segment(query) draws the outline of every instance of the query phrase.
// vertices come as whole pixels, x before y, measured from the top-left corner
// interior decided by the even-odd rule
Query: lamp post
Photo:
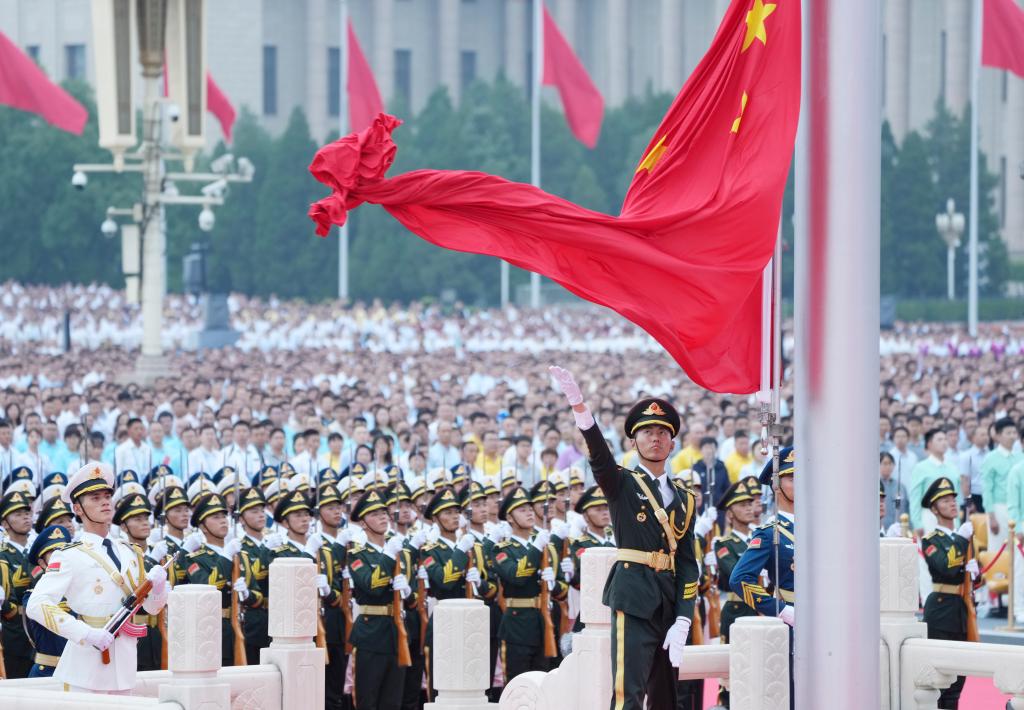
[[[956,250],[961,244],[960,238],[965,228],[965,218],[963,214],[955,211],[955,201],[950,197],[946,203],[946,211],[936,215],[935,220],[937,231],[947,246],[947,300],[955,300],[955,256]]]

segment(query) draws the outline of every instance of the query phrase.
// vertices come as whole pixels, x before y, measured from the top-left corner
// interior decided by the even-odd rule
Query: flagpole
[[[533,26],[532,75],[529,79],[532,83],[531,102],[531,184],[539,188],[541,183],[540,146],[540,119],[541,111],[540,96],[544,62],[543,49],[543,0],[533,0]],[[536,273],[531,273],[530,290],[530,305],[534,308],[540,308],[540,275]]]
[[[797,594],[794,649],[795,707],[801,710],[824,708],[848,710],[879,706],[879,625],[865,622],[879,618],[878,487],[864,474],[877,466],[879,359],[880,161],[881,0],[822,0],[804,3],[803,90],[796,163],[796,297],[795,419],[797,470],[794,482],[797,532],[795,579]],[[827,535],[827,530],[843,530],[841,535]]]
[[[978,174],[978,147],[980,101],[979,97],[982,27],[982,1],[978,0],[972,3],[972,11],[970,129],[970,168],[968,274],[968,329],[972,337],[977,336],[978,322],[978,208],[979,197]]]
[[[340,0],[339,89],[339,137],[344,137],[349,132],[348,117],[348,13],[347,0]],[[348,225],[347,221],[339,227],[338,264],[339,269],[338,282],[338,294],[339,300],[346,300],[349,296],[349,268],[348,263],[349,241]]]

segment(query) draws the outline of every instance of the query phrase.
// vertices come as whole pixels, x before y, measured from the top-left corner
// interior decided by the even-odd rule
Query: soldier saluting
[[[650,398],[639,401],[627,415],[624,434],[634,442],[639,461],[637,471],[618,467],[571,374],[558,366],[549,369],[572,408],[576,422],[584,435],[594,476],[609,504],[618,550],[616,563],[606,582],[603,601],[613,612],[611,655],[613,682],[612,710],[641,709],[647,696],[647,707],[667,708],[676,706],[676,679],[672,667],[680,662],[694,611],[699,572],[693,544],[694,497],[673,487],[665,465],[680,425],[679,413],[665,400]]]

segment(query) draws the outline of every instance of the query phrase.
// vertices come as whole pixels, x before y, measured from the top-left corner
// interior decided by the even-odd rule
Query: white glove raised
[[[713,551],[709,551],[703,558],[704,566],[709,568],[717,566],[717,557]]]
[[[249,595],[249,590],[245,580],[243,577],[239,577],[232,585],[233,591],[237,593],[239,601],[245,601]]]
[[[167,582],[167,571],[161,566],[154,566],[147,572],[146,577],[152,584],[152,590],[154,594],[159,594]]]
[[[184,539],[182,546],[187,552],[192,553],[199,549],[204,544],[205,540],[204,536],[198,532],[194,532]]]
[[[473,549],[475,545],[475,537],[470,533],[465,533],[456,543],[456,547],[460,550],[468,555]]]
[[[399,574],[392,579],[392,589],[399,591],[402,599],[407,598],[412,591],[406,576],[403,574]]]
[[[168,550],[168,546],[164,540],[160,540],[151,547],[150,556],[155,560],[161,561],[167,556]]]
[[[352,528],[351,537],[351,542],[356,545],[365,546],[367,543],[367,537],[364,529],[360,527]]]
[[[541,572],[541,577],[542,581],[546,582],[548,586],[549,590],[553,590],[555,585],[555,578],[556,580],[554,569],[551,567],[545,567]]]
[[[330,587],[328,581],[327,576],[323,574],[318,574],[315,578],[315,584],[321,597],[327,597],[330,593]]]
[[[969,541],[973,539],[973,525],[969,520],[960,525],[957,531],[957,534]]]
[[[417,549],[422,548],[426,542],[427,538],[426,530],[422,529],[422,528],[412,535],[410,539],[410,545]]]
[[[779,613],[778,617],[784,622],[791,627],[794,627],[795,615],[793,606],[785,605]]]
[[[405,537],[399,534],[396,534],[385,542],[383,549],[383,553],[387,556],[393,559],[397,559],[404,545]]]
[[[427,581],[429,580],[429,576],[425,567],[421,566],[417,568],[417,577],[422,580]]]
[[[902,527],[899,522],[895,522],[889,526],[886,532],[886,538],[895,538],[902,537]]]
[[[225,543],[224,550],[225,556],[229,558],[234,558],[241,550],[242,545],[240,539],[233,539]]]
[[[465,577],[466,581],[474,585],[479,585],[481,581],[481,577],[479,569],[474,566],[466,571]]]
[[[554,380],[557,387],[563,394],[566,398],[570,406],[574,406],[583,402],[583,397],[580,388],[569,371],[558,366],[549,366],[549,372]]]
[[[101,628],[90,628],[85,635],[83,642],[92,646],[101,651],[108,649],[114,641],[114,637],[108,630]]]
[[[279,547],[284,544],[284,538],[279,532],[272,532],[263,537],[263,544],[268,549],[273,549]]]
[[[561,560],[560,565],[561,570],[567,581],[571,581],[575,571],[574,563],[571,557],[566,557]]]
[[[550,533],[546,530],[540,530],[535,536],[531,543],[535,548],[543,552],[543,551],[548,544],[550,539]]]
[[[558,519],[551,520],[551,533],[552,535],[564,540],[569,536],[569,525],[565,521]]]
[[[980,573],[980,569],[978,563],[976,559],[971,559],[966,563],[965,568],[971,575],[972,580],[977,579]]]
[[[694,534],[699,537],[703,537],[712,530],[715,522],[715,517],[710,515],[710,509],[698,517],[694,525]]]
[[[675,667],[679,667],[685,646],[687,637],[691,624],[691,619],[684,617],[677,617],[674,623],[667,633],[662,648],[668,650],[671,664]]]
[[[353,536],[352,532],[352,528],[346,527],[339,532],[337,539],[338,543],[343,546],[347,546],[351,541]]]

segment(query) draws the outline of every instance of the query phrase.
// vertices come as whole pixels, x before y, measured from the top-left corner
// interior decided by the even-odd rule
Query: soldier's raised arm
[[[549,371],[571,407],[577,425],[583,433],[589,453],[589,459],[595,479],[607,499],[612,500],[618,497],[620,482],[618,467],[610,450],[590,410],[584,403],[582,393],[572,374],[563,368],[556,366],[550,366]]]

